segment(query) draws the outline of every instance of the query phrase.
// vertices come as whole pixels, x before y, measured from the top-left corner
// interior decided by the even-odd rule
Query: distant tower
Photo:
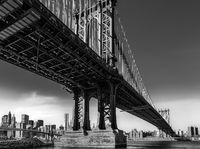
[[[22,114],[21,117],[21,123],[28,124],[29,122],[29,116],[25,114]]]
[[[65,131],[69,130],[69,114],[67,113],[64,114],[65,122]]]
[[[8,115],[4,115],[3,117],[2,115],[2,124],[1,124],[4,128],[6,126],[7,128],[8,124]]]
[[[8,125],[12,124],[11,123],[12,116],[10,111],[9,110],[8,119]]]
[[[44,126],[44,121],[42,120],[38,120],[37,123],[37,127]]]
[[[188,127],[188,132],[187,130],[188,133],[189,138],[190,137],[194,137],[195,133],[195,129],[192,125],[191,127]]]
[[[13,115],[11,119],[11,124],[14,129],[16,126],[16,118],[14,114]]]

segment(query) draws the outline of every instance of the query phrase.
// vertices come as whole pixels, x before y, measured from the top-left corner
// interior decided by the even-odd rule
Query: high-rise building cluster
[[[177,136],[186,138],[192,140],[200,140],[200,127],[194,126],[188,126],[186,131],[184,131],[180,129],[177,131],[176,132]]]
[[[44,125],[44,121],[42,120],[38,120],[36,121],[29,119],[29,115],[25,114],[22,114],[21,117],[21,121],[19,122],[16,121],[16,118],[14,114],[12,116],[11,113],[10,111],[7,115],[2,116],[1,127],[3,129],[5,129],[5,131],[0,131],[0,136],[11,138],[18,138],[27,137],[28,133],[24,132],[26,131],[11,130],[5,128],[14,128],[23,130],[24,129],[28,129],[35,130],[43,132],[52,132],[52,131],[56,132],[56,125]],[[36,134],[34,135],[40,135],[38,134],[40,133]],[[33,133],[32,133],[33,135],[35,134]]]
[[[66,130],[67,131],[72,131],[73,129],[73,119],[70,119],[69,117],[69,113],[65,113],[64,116],[64,127],[62,124],[61,126],[57,128],[56,125],[44,125],[44,121],[43,120],[39,120],[35,121],[30,119],[29,115],[25,114],[22,114],[21,117],[21,121],[19,122],[16,121],[16,118],[14,114],[12,115],[10,111],[7,115],[2,116],[1,121],[2,119],[0,127],[1,129],[0,133],[0,137],[14,138],[18,138],[29,137],[27,136],[31,134],[24,131],[23,131],[24,129],[40,131],[40,132],[44,132],[51,133],[51,132],[59,134],[64,134]],[[42,136],[42,133],[35,133],[34,135],[34,132],[30,131],[33,137],[34,136],[44,137],[44,133]],[[95,127],[93,128],[96,128],[96,125],[94,125]],[[11,129],[12,128],[14,129]],[[19,130],[16,130],[17,129]]]
[[[156,138],[160,137],[159,133],[160,132],[155,130],[153,131],[146,131],[140,130],[140,131],[136,129],[131,130],[127,135],[128,137],[128,140],[142,140],[146,139],[146,140],[154,138]]]
[[[190,126],[189,128],[188,126],[187,135],[190,137],[198,137],[200,132],[199,133],[199,128],[194,126]]]

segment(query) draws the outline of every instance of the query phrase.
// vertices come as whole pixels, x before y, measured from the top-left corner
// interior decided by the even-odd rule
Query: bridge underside
[[[95,96],[99,101],[99,108],[102,109],[102,103],[110,105],[111,117],[111,123],[114,121],[113,125],[116,125],[115,107],[137,116],[147,121],[162,130],[172,135],[175,134],[169,125],[154,108],[123,79],[117,72],[104,62],[102,58],[100,57],[91,49],[54,15],[37,0],[0,0],[0,59],[34,73],[51,80],[63,85],[73,92],[77,91],[86,96],[87,92],[94,92],[89,96]],[[103,123],[105,115],[100,111],[102,115],[100,123]],[[103,98],[98,94],[100,89],[102,90],[101,94],[105,94]],[[74,100],[78,100],[79,94]],[[84,111],[88,115],[89,111]],[[77,123],[79,117],[77,115]],[[87,123],[88,119],[84,122]]]

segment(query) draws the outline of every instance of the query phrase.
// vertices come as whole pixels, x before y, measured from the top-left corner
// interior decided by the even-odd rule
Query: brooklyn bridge
[[[106,129],[105,124],[109,123],[113,130],[118,130],[117,123],[116,107],[138,117],[152,124],[169,135],[174,136],[175,134],[168,122],[162,117],[156,109],[144,84],[135,61],[133,51],[128,43],[123,26],[118,16],[118,12],[116,8],[117,0],[36,0],[0,0],[0,59],[29,71],[65,86],[66,91],[73,93],[74,106],[73,129],[75,131],[82,129],[87,132],[90,129],[89,104],[91,98],[96,98],[98,101],[98,127],[101,131]]]

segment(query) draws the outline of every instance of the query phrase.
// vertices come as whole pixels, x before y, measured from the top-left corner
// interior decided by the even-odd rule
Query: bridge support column
[[[73,130],[75,131],[80,129],[79,114],[80,116],[79,109],[79,93],[76,89],[76,91],[74,91],[74,100],[75,104],[74,107],[74,111],[73,126]]]
[[[105,108],[104,105],[102,98],[102,93],[101,89],[98,89],[98,128],[101,130],[105,130],[106,129],[105,126],[105,117],[104,112]]]
[[[116,92],[119,85],[120,84],[118,84],[111,82],[110,83],[110,119],[111,127],[113,130],[117,129],[116,114]]]
[[[86,130],[91,130],[90,126],[89,111],[89,103],[90,99],[88,94],[87,91],[83,91],[84,105],[84,114],[83,118],[84,116],[83,129]]]

